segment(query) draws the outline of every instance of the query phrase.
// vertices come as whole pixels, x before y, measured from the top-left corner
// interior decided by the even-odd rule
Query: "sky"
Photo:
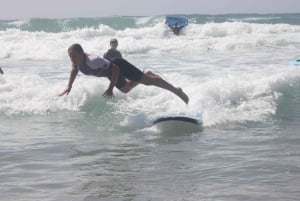
[[[300,0],[1,0],[0,19],[27,19],[36,17],[43,18],[59,18],[82,17],[94,17],[113,16],[117,15],[124,16],[148,16],[174,14],[221,14],[244,13],[300,13]]]

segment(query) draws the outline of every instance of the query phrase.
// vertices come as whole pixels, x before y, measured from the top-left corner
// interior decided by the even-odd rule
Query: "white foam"
[[[190,97],[190,101],[189,105],[185,105],[178,97],[171,93],[162,89],[156,87],[140,85],[126,95],[119,92],[115,89],[114,93],[116,97],[114,101],[107,101],[101,95],[107,87],[108,82],[102,78],[78,77],[70,94],[66,96],[58,98],[57,94],[63,90],[68,80],[62,80],[50,81],[35,75],[10,75],[0,76],[0,112],[8,114],[46,114],[50,112],[57,112],[65,110],[74,111],[80,110],[84,107],[92,102],[100,102],[113,104],[114,112],[124,114],[125,119],[121,122],[121,126],[138,129],[146,127],[151,121],[160,116],[172,114],[176,114],[192,116],[199,116],[202,112],[203,126],[212,126],[232,122],[263,121],[276,113],[278,100],[281,96],[282,92],[293,86],[293,82],[300,82],[300,71],[282,71],[279,69],[271,74],[269,70],[262,70],[258,72],[231,73],[230,75],[216,75],[202,79],[176,73],[169,73],[168,78],[172,84],[176,79],[176,85],[181,86]]]
[[[195,78],[184,76],[179,77],[176,73],[169,79],[176,80],[178,85],[184,86],[185,91],[190,95],[190,102],[187,107],[181,100],[171,93],[158,88],[141,86],[136,89],[125,97],[126,101],[122,101],[117,107],[121,113],[135,114],[139,111],[144,111],[145,115],[150,119],[154,119],[160,116],[174,114],[178,114],[192,116],[202,116],[204,126],[212,126],[220,124],[226,124],[230,122],[245,122],[249,121],[260,122],[272,117],[276,112],[278,101],[284,89],[291,87],[291,80],[300,81],[300,73],[276,71],[271,74],[267,71],[258,72],[248,73],[233,74],[229,76],[218,76],[210,79],[199,81]],[[138,120],[140,116],[134,116],[133,122],[139,122],[137,125],[145,125]],[[127,124],[131,124],[129,118],[125,120]],[[145,118],[139,119],[143,122]]]
[[[291,80],[299,80],[300,73],[284,72],[278,71],[271,74],[267,71],[262,71],[258,74],[254,72],[252,73],[240,73],[235,75],[215,77],[202,83],[201,85],[196,88],[190,88],[191,92],[199,95],[197,96],[191,97],[191,108],[195,111],[199,110],[203,111],[203,121],[205,126],[212,126],[218,124],[225,124],[229,122],[238,122],[255,121],[260,122],[265,120],[275,114],[277,109],[278,99],[284,91],[281,89],[290,87]]]
[[[4,76],[0,76],[0,111],[7,114],[39,114],[43,115],[51,112],[55,112],[64,110],[75,111],[79,110],[83,106],[91,99],[98,95],[99,89],[101,91],[102,85],[97,79],[78,78],[77,82],[81,83],[79,87],[78,84],[74,84],[74,88],[68,96],[58,97],[58,94],[65,88],[67,81],[49,81],[36,75],[6,75]],[[84,79],[84,81],[80,80]]]
[[[136,129],[142,129],[148,127],[150,125],[150,121],[148,116],[144,113],[140,112],[140,113],[134,115],[130,115],[126,117],[125,118],[120,124],[122,126],[127,128]]]
[[[18,29],[9,29],[5,31],[0,31],[0,39],[3,43],[0,52],[0,58],[44,60],[62,59],[67,56],[66,50],[73,43],[81,43],[86,51],[96,53],[103,54],[109,46],[109,39],[116,36],[120,42],[119,48],[126,54],[155,54],[163,52],[170,52],[180,54],[195,52],[199,52],[217,50],[228,51],[261,47],[276,46],[281,46],[285,40],[287,45],[295,42],[299,42],[299,38],[293,36],[293,33],[298,35],[300,31],[300,26],[289,25],[285,24],[256,24],[240,22],[212,23],[202,24],[189,24],[182,32],[182,36],[176,38],[165,24],[160,22],[152,26],[135,28],[128,28],[124,30],[115,30],[105,25],[101,25],[97,28],[84,28],[76,30],[57,33],[35,32],[22,31]]]

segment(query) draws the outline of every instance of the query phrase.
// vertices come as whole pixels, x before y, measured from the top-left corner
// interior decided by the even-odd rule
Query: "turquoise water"
[[[0,65],[5,73],[0,78],[0,186],[1,200],[182,200],[279,200],[298,200],[300,180],[299,126],[300,114],[300,72],[298,67],[287,65],[290,60],[299,59],[300,37],[300,14],[262,15],[186,15],[190,23],[177,38],[164,24],[164,16],[63,19],[41,19],[0,21],[0,39],[2,46],[0,53]],[[86,52],[102,55],[109,47],[109,38],[118,38],[120,50],[125,58],[143,70],[151,70],[159,74],[176,86],[182,87],[191,98],[188,106],[171,93],[154,87],[139,86],[126,95],[115,90],[115,99],[107,101],[102,95],[108,85],[107,79],[78,75],[70,95],[60,98],[56,95],[65,88],[71,67],[66,49],[73,43],[81,43]],[[163,131],[150,124],[159,115],[178,114],[199,116],[203,121],[203,126],[195,133],[184,129]]]

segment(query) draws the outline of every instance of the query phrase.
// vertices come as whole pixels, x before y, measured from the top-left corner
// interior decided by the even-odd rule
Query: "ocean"
[[[189,19],[189,24],[177,37],[164,23],[165,16],[117,16],[93,18],[0,20],[0,65],[5,73],[0,76],[0,186],[1,201],[94,201],[98,200],[171,201],[268,201],[294,201],[300,199],[300,67],[288,65],[288,61],[300,59],[300,14],[236,14],[232,15],[179,15]],[[111,38],[117,38],[120,44],[118,48],[127,60],[143,70],[151,70],[176,86],[181,87],[190,96],[190,102],[187,106],[177,97],[169,92],[152,86],[140,85],[126,95],[114,89],[114,100],[106,100],[102,95],[109,83],[107,79],[78,75],[69,96],[57,97],[67,86],[71,64],[66,50],[72,43],[80,43],[86,52],[102,56],[107,49]],[[204,122],[198,131],[190,132],[184,129],[161,130],[150,123],[157,118],[169,114],[196,116]]]

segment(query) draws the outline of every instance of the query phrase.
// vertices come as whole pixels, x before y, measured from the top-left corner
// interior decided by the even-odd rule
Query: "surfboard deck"
[[[170,26],[175,26],[176,21],[178,23],[177,26],[179,27],[183,27],[187,25],[188,24],[188,20],[185,18],[179,17],[175,17],[167,16],[166,19],[166,24],[168,24]]]

